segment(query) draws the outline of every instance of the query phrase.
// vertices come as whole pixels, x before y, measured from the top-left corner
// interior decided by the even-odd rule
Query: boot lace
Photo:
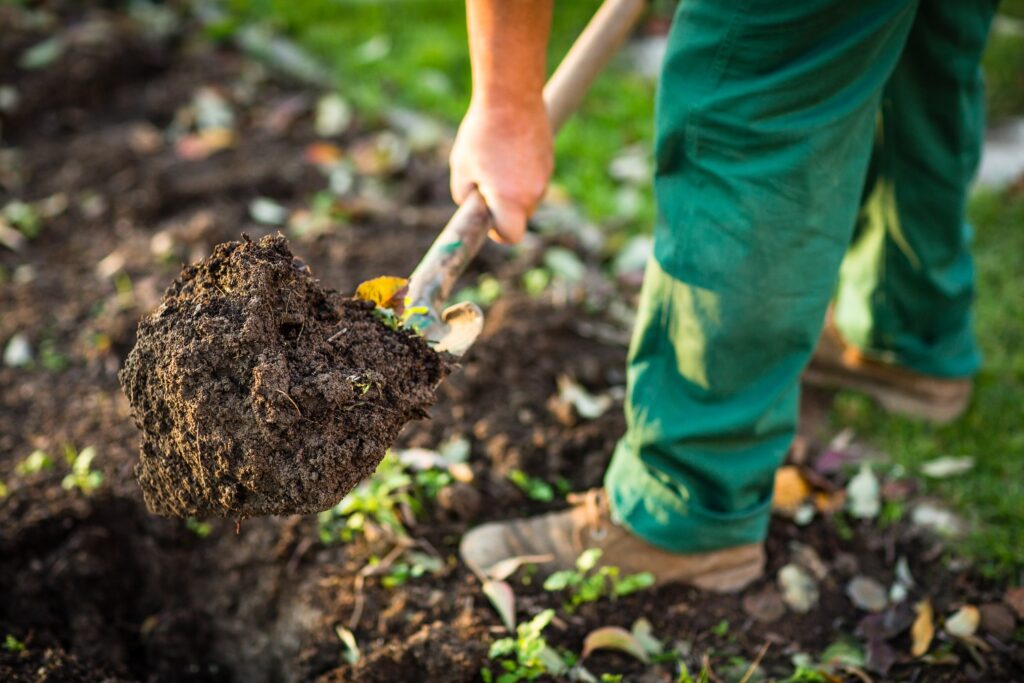
[[[583,547],[588,547],[596,543],[600,543],[606,538],[611,522],[610,510],[605,492],[601,487],[584,492],[569,494],[567,499],[570,504],[582,510],[584,524],[575,531],[578,535],[576,540]],[[583,538],[584,532],[588,535],[589,539]]]

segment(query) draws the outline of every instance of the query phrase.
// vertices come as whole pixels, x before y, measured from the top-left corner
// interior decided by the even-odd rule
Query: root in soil
[[[119,376],[141,434],[141,457],[135,471],[150,511],[167,516],[219,516],[241,519],[260,515],[310,513],[330,508],[374,470],[407,421],[423,417],[434,400],[434,389],[449,371],[448,362],[417,335],[387,327],[375,317],[372,303],[350,299],[325,289],[293,255],[281,235],[218,245],[210,257],[184,270],[167,291],[159,308],[140,322],[137,342]]]

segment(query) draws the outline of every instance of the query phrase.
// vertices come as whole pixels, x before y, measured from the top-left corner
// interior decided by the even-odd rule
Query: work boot
[[[945,378],[930,376],[865,356],[860,350],[846,343],[832,322],[830,314],[809,365],[803,375],[803,381],[812,386],[834,389],[848,389],[866,394],[888,412],[938,423],[950,422],[960,416],[967,408],[972,388],[972,380],[964,378]]]
[[[543,574],[574,568],[576,560],[584,550],[595,548],[603,550],[597,566],[618,566],[621,576],[650,571],[657,585],[675,582],[687,583],[703,589],[718,592],[738,591],[762,575],[765,562],[763,544],[751,544],[710,552],[687,554],[671,553],[645,542],[612,519],[604,489],[595,489],[584,493],[569,495],[570,509],[528,518],[485,524],[469,531],[460,544],[460,555],[478,576],[490,576],[489,570],[502,560],[524,556],[547,556],[550,560],[536,563]]]

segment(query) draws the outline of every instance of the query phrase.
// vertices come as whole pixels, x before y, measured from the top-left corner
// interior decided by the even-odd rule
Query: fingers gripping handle
[[[590,84],[626,38],[645,6],[647,0],[605,0],[566,55],[544,88],[544,98],[553,132],[557,131],[579,104]],[[410,276],[408,296],[412,306],[428,308],[418,325],[424,330],[440,322],[438,311],[461,273],[480,249],[493,225],[493,219],[480,193],[474,190],[458,209]]]

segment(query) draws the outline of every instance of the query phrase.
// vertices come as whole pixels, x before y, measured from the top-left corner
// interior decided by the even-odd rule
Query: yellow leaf
[[[361,283],[356,291],[354,298],[373,302],[376,306],[386,308],[396,308],[395,303],[400,303],[408,282],[405,278],[390,276],[382,276]]]
[[[912,643],[911,654],[916,657],[921,657],[928,651],[934,635],[933,609],[929,600],[926,599],[916,604],[915,609],[917,615],[911,629]]]
[[[778,469],[776,473],[772,506],[775,510],[788,511],[793,511],[801,505],[811,493],[810,488],[797,467],[791,466],[785,466]]]

